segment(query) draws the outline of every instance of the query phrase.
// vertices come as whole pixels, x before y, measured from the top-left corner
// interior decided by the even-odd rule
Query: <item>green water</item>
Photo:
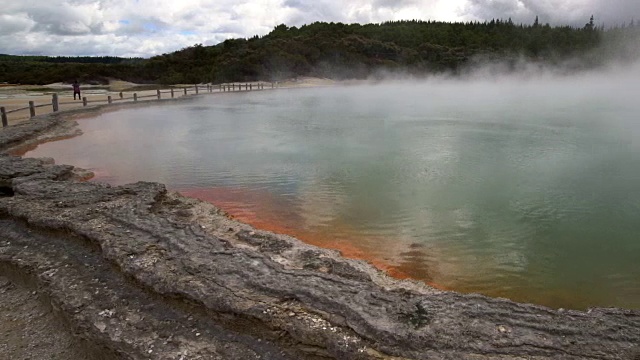
[[[160,181],[175,189],[215,202],[244,220],[291,233],[316,244],[339,248],[370,260],[395,273],[416,278],[450,289],[505,297],[557,307],[582,308],[594,306],[640,308],[640,106],[634,96],[640,87],[627,77],[595,76],[588,78],[539,79],[523,81],[487,81],[410,83],[297,90],[284,90],[208,96],[189,102],[116,111],[80,121],[84,136],[41,146],[26,156],[52,156],[58,161],[96,170],[97,180],[119,184],[139,180]]]

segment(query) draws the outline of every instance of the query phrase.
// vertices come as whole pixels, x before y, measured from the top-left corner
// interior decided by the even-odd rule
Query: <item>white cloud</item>
[[[541,22],[583,24],[594,13],[597,23],[613,24],[630,21],[634,17],[640,19],[640,1],[634,0],[353,0],[347,1],[331,0],[79,0],[0,0],[0,52],[15,54],[148,56],[177,50],[197,43],[214,44],[229,38],[267,34],[274,26],[283,23],[294,27],[317,21],[359,23],[409,19],[453,21],[460,20],[484,20],[512,17],[515,21],[529,23],[538,15]]]
[[[516,22],[527,23],[532,23],[537,15],[541,23],[564,24],[579,26],[587,23],[591,15],[594,15],[598,24],[616,25],[628,22],[633,18],[640,18],[640,2],[636,0],[467,0],[462,13],[466,17],[481,20],[496,18],[504,19],[510,17]]]
[[[24,14],[4,14],[0,16],[0,34],[5,35],[9,35],[26,31],[30,29],[35,23]]]

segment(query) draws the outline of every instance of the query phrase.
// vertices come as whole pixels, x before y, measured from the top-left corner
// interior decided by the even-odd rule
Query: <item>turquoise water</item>
[[[216,203],[240,219],[268,229],[293,234],[311,243],[340,249],[347,255],[366,259],[397,276],[421,279],[442,288],[481,293],[558,307],[583,308],[594,306],[640,307],[640,130],[636,84],[626,76],[609,77],[487,81],[408,83],[297,90],[283,90],[207,96],[192,101],[109,112],[80,122],[84,136],[42,145],[26,156],[52,156],[59,162],[95,169],[98,180],[118,184],[140,180],[161,181],[172,189]]]

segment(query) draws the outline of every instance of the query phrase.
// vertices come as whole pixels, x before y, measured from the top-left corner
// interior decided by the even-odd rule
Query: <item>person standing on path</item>
[[[77,81],[77,80],[72,84],[73,90],[74,100],[76,100],[76,93],[78,97],[78,100],[81,100],[80,85]]]

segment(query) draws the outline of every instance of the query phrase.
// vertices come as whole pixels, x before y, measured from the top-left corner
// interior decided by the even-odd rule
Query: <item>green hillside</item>
[[[634,24],[605,30],[595,26],[592,18],[582,27],[540,25],[537,21],[530,25],[515,24],[510,20],[494,20],[487,22],[452,23],[429,21],[400,21],[366,25],[318,22],[300,27],[277,26],[268,35],[246,39],[231,39],[214,46],[197,45],[147,59],[127,59],[111,57],[21,57],[0,55],[0,82],[40,84],[74,80],[100,82],[111,77],[138,83],[159,83],[163,84],[265,80],[275,80],[299,76],[316,76],[336,79],[361,78],[397,72],[419,75],[447,72],[457,73],[480,63],[500,62],[515,70],[522,60],[548,65],[570,65],[574,69],[597,67],[614,57],[634,58],[638,53],[637,41],[640,28]]]

